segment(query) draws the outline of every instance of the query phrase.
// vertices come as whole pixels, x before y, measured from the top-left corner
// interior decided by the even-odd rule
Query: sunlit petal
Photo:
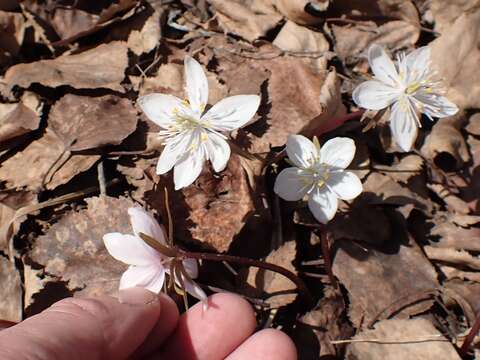
[[[302,168],[307,168],[311,166],[318,160],[319,156],[319,149],[307,138],[301,135],[289,135],[286,146],[286,151],[290,161],[296,166]]]
[[[184,290],[191,295],[196,298],[202,301],[206,300],[207,299],[207,295],[206,294],[200,286],[195,282],[183,276],[183,273],[182,276],[184,284]]]
[[[411,52],[405,57],[406,73],[407,77],[405,82],[410,83],[416,81],[421,81],[430,71],[430,47],[425,46],[417,49]]]
[[[402,150],[407,152],[410,151],[416,139],[418,131],[418,119],[415,110],[407,99],[394,103],[391,109],[390,120],[390,126],[393,138]]]
[[[176,109],[183,107],[181,100],[174,96],[170,95],[155,93],[153,93],[140,97],[137,102],[141,109],[150,120],[154,122],[162,128],[166,128],[174,122],[175,116],[174,114]]]
[[[370,80],[362,83],[355,88],[352,95],[354,102],[359,106],[366,109],[379,110],[389,106],[397,99],[400,94],[400,89],[398,88],[392,87],[376,80]]]
[[[310,210],[314,216],[316,220],[323,224],[327,223],[334,217],[338,207],[338,200],[335,194],[327,188],[325,187],[315,189],[309,196],[308,202],[308,206]]]
[[[354,141],[352,139],[344,137],[337,137],[327,141],[321,148],[320,153],[320,162],[326,164],[331,166],[331,167],[344,169],[350,164],[354,157],[356,149]]]
[[[186,82],[186,89],[191,109],[196,113],[200,114],[203,112],[208,101],[208,83],[206,75],[201,65],[194,59],[192,57],[186,56],[184,62],[184,67]]]
[[[153,265],[149,266],[130,266],[123,274],[120,280],[119,290],[134,287],[141,287],[158,294],[162,289],[165,279],[165,271],[163,266],[158,266]]]
[[[327,182],[328,187],[335,193],[337,197],[343,200],[351,200],[357,197],[362,191],[362,184],[360,180],[354,173],[346,171],[332,172]]]
[[[208,140],[206,144],[209,159],[215,172],[219,172],[224,170],[227,164],[231,154],[231,150],[229,145],[225,139],[221,136],[215,133],[210,132],[208,136]]]
[[[368,58],[371,69],[377,79],[392,87],[396,87],[400,80],[398,73],[394,63],[386,53],[383,47],[376,45],[372,45],[369,49],[368,54]]]
[[[422,92],[417,92],[413,97],[417,102],[418,100],[417,106],[421,112],[425,114],[430,117],[440,118],[455,115],[459,110],[457,106],[445,97],[440,95],[434,94],[430,94]]]
[[[144,266],[159,262],[159,256],[156,251],[151,248],[136,236],[127,234],[115,233],[108,233],[103,236],[103,240],[106,248],[112,257],[120,261],[130,265],[139,265]]]
[[[192,142],[191,135],[190,133],[185,132],[178,135],[174,138],[167,142],[163,149],[157,164],[156,171],[157,174],[160,175],[164,174],[171,170],[178,161],[183,157],[184,157],[185,153]]]
[[[197,149],[192,149],[185,154],[185,156],[175,165],[174,170],[174,177],[175,191],[190,185],[197,179],[201,172],[205,161],[205,156],[203,146],[199,145]]]
[[[166,244],[164,232],[155,218],[143,209],[139,207],[133,207],[128,209],[128,213],[130,217],[131,224],[135,235],[140,236],[139,234],[142,233],[147,235],[158,241],[162,244]]]
[[[196,259],[193,259],[189,258],[184,260],[183,259],[182,263],[188,275],[193,279],[197,278],[199,270],[198,269],[198,263]]]
[[[241,127],[248,123],[253,117],[257,111],[260,104],[260,97],[256,95],[237,95],[222,99],[211,108],[201,119],[207,121],[212,128],[219,131],[232,131]]]
[[[312,181],[308,178],[306,176],[302,176],[303,172],[302,170],[294,167],[290,167],[285,169],[280,172],[275,181],[274,188],[274,192],[279,196],[285,200],[290,201],[297,201],[303,198],[306,194],[312,187]]]

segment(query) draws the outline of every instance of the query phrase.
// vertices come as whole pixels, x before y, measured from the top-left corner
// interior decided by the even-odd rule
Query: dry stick
[[[222,262],[226,261],[230,263],[236,263],[241,265],[257,267],[258,268],[268,270],[279,273],[293,282],[297,287],[300,294],[303,298],[306,305],[310,307],[314,305],[313,299],[308,289],[302,280],[292,272],[280,266],[270,263],[252,259],[223,254],[219,254],[199,252],[191,252],[180,249],[177,249],[179,255],[185,258],[194,258],[192,259]]]
[[[475,321],[473,325],[463,343],[459,351],[461,356],[464,357],[466,356],[469,349],[475,337],[478,333],[480,330],[480,312],[477,316]]]
[[[105,176],[104,165],[103,160],[100,160],[97,166],[97,175],[99,186],[100,194],[101,196],[105,196],[107,195],[106,188],[106,183]]]

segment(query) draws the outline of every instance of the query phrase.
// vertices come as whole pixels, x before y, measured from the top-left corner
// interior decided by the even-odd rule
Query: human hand
[[[119,299],[105,296],[85,299],[70,298],[59,301],[43,312],[7,329],[0,331],[0,358],[4,360],[58,360],[62,359],[75,360],[119,360],[123,359],[168,360],[212,360],[219,359],[238,360],[242,359],[281,360],[296,360],[296,351],[292,341],[280,331],[269,329],[260,331],[252,335],[256,325],[254,313],[248,302],[238,296],[230,294],[217,294],[210,297],[208,311],[203,311],[201,302],[180,316],[174,301],[164,295],[157,295],[140,288],[131,288],[119,292]]]

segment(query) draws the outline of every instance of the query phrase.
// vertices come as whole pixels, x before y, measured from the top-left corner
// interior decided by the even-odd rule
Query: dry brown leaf
[[[408,21],[396,20],[379,25],[372,21],[360,21],[353,25],[341,26],[333,25],[332,28],[335,39],[335,49],[340,58],[344,60],[348,63],[356,63],[359,57],[364,55],[371,44],[379,44],[394,50],[413,46],[417,42],[420,32],[418,25]]]
[[[434,244],[436,247],[460,249],[474,251],[480,251],[480,228],[476,227],[464,228],[457,226],[453,223],[456,220],[451,216],[437,218],[435,226],[430,230],[430,234],[434,239],[439,238]]]
[[[4,65],[13,60],[12,58],[17,56],[24,39],[25,31],[26,27],[25,20],[22,14],[9,12],[0,11],[0,29],[2,29],[0,40],[0,64]]]
[[[87,208],[77,212],[73,211],[67,214],[56,223],[43,235],[38,237],[31,255],[32,260],[39,264],[44,265],[47,273],[68,283],[68,288],[83,296],[95,296],[103,294],[112,295],[116,294],[121,273],[125,270],[125,265],[111,257],[105,248],[102,238],[105,233],[114,232],[131,233],[130,222],[127,209],[135,204],[127,198],[114,198],[101,196],[86,199]]]
[[[382,171],[386,175],[392,178],[399,183],[406,185],[408,184],[411,178],[420,174],[423,172],[424,164],[423,159],[419,156],[415,154],[408,154],[399,161],[391,166],[385,166],[377,165],[376,170]]]
[[[349,345],[346,356],[350,360],[437,360],[441,359],[456,360],[462,360],[452,345],[427,319],[418,318],[405,320],[401,319],[384,320],[378,323],[373,330],[366,330],[356,335],[353,339],[354,342]]]
[[[458,279],[447,281],[444,285],[442,292],[446,296],[443,296],[444,301],[447,306],[456,305],[451,303],[453,299],[462,309],[470,325],[473,324],[480,310],[480,299],[478,295],[480,292],[480,283],[468,282],[460,281]]]
[[[254,199],[249,186],[248,180],[238,155],[232,155],[226,169],[218,174],[214,174],[209,168],[205,167],[201,175],[193,185],[178,191],[173,191],[171,179],[167,178],[156,187],[157,190],[145,194],[147,202],[165,216],[164,199],[164,186],[168,186],[172,212],[177,215],[173,217],[176,238],[185,242],[193,240],[201,242],[205,247],[213,249],[219,252],[224,252],[228,250],[233,240],[240,232],[249,218],[254,214],[255,208]]]
[[[254,41],[260,37],[265,36],[267,32],[275,27],[283,17],[276,12],[268,0],[208,0],[215,10],[217,20],[224,31],[238,35],[249,41]]]
[[[449,264],[457,265],[457,266],[470,268],[476,270],[480,270],[480,259],[463,250],[458,250],[451,248],[443,248],[432,246],[425,246],[424,249],[426,256],[433,261]]]
[[[476,272],[464,271],[460,270],[457,268],[445,265],[440,265],[439,267],[441,272],[443,273],[446,279],[459,279],[469,281],[476,281],[474,282],[480,283],[480,272]]]
[[[392,177],[375,172],[369,175],[363,185],[363,193],[370,193],[365,195],[371,198],[371,204],[386,204],[401,205],[412,204],[417,208],[427,213],[431,213],[433,208],[435,207],[434,203],[430,200],[421,196],[417,193],[411,190],[411,189],[396,182]]]
[[[128,64],[127,47],[126,42],[111,42],[113,43],[99,45],[98,47],[73,55],[66,55],[50,60],[40,60],[32,63],[15,65],[9,68],[5,75],[5,82],[8,84],[6,90],[9,94],[14,86],[19,86],[23,88],[27,88],[34,83],[39,83],[45,86],[52,87],[67,85],[77,89],[88,89],[105,88],[124,93],[125,89],[119,84],[125,77],[124,72]]]
[[[449,26],[455,22],[457,18],[466,13],[470,12],[480,5],[479,0],[451,0],[447,1],[439,0],[429,0],[429,10],[434,21],[435,31],[443,33],[447,30]]]
[[[438,287],[437,274],[434,268],[415,243],[411,241],[407,246],[398,244],[398,250],[386,253],[368,247],[364,248],[349,241],[340,240],[335,243],[338,247],[334,259],[332,270],[349,293],[350,303],[349,316],[355,327],[359,327],[361,323],[368,324],[375,319],[380,319],[393,313],[397,316],[404,316],[418,314],[430,308],[432,301],[427,299],[428,292]],[[389,246],[395,247],[393,238],[391,240]]]
[[[345,312],[345,303],[342,295],[336,291],[326,288],[326,293],[315,307],[301,318],[296,330],[292,335],[296,344],[300,359],[314,359],[331,356],[336,357],[340,356],[338,345],[331,344],[331,340],[348,338],[353,335],[353,329],[346,319]]]
[[[476,113],[469,117],[467,127],[466,125],[465,130],[471,134],[478,136],[480,136],[480,113]]]
[[[14,264],[2,256],[0,256],[0,289],[2,289],[2,295],[0,299],[0,320],[3,320],[15,322],[21,321],[22,317],[22,287],[20,275]]]
[[[129,100],[112,95],[108,95],[100,97],[90,97],[67,94],[55,103],[50,113],[48,121],[50,127],[67,148],[69,148],[73,151],[77,151],[95,148],[109,144],[119,144],[136,129],[137,123],[136,110]]]
[[[137,0],[121,0],[111,4],[98,15],[91,14],[82,12],[74,7],[55,7],[54,17],[48,16],[51,20],[53,26],[62,39],[53,43],[56,46],[62,46],[103,29],[112,24],[126,19],[135,14],[135,11],[140,4]],[[116,16],[120,13],[124,13],[120,16]]]
[[[329,16],[336,17],[344,16],[348,18],[357,19],[365,18],[386,19],[400,19],[414,23],[419,25],[419,15],[415,5],[409,0],[334,0],[330,5],[328,9]]]
[[[144,53],[148,53],[149,52],[159,45],[162,33],[161,26],[161,19],[164,14],[159,11],[153,10],[151,15],[147,19],[139,30],[134,30],[129,33],[127,44],[131,51],[135,54],[139,56]]]
[[[467,202],[464,201],[453,193],[449,188],[441,184],[427,184],[428,188],[440,197],[445,203],[450,211],[456,214],[461,214],[465,215],[470,213],[470,208]]]
[[[477,70],[480,59],[480,8],[475,11],[467,12],[458,17],[452,25],[446,27],[441,36],[431,43],[432,55],[432,62],[434,67],[443,81],[448,99],[452,101],[461,108],[480,108],[480,74]]]
[[[289,57],[277,57],[270,60],[237,59],[238,63],[228,62],[222,62],[223,71],[219,74],[230,86],[230,95],[260,93],[260,88],[267,91],[258,113],[261,117],[238,133],[237,140],[254,153],[268,152],[272,146],[284,146],[288,135],[302,132],[308,136],[318,132],[322,127],[328,127],[332,120],[345,113],[345,108],[341,101],[340,90],[340,82],[334,70],[327,72],[318,73],[299,58]]]
[[[288,19],[296,23],[304,25],[313,25],[320,24],[324,20],[323,17],[312,15],[312,11],[308,12],[307,9],[309,8],[317,12],[325,11],[329,4],[330,0],[298,0],[294,1],[288,0],[272,0],[273,3],[280,13],[281,13]]]
[[[248,296],[257,298],[261,298],[273,308],[277,308],[288,305],[296,299],[297,295],[296,285],[283,275],[273,272],[251,267],[248,272],[246,282],[250,287],[246,288],[244,293]],[[296,255],[296,242],[292,240],[285,243],[277,249],[272,251],[266,258],[265,261],[285,268],[296,274],[297,272],[292,263],[295,259]]]
[[[69,157],[64,145],[60,138],[51,130],[47,128],[45,134],[39,139],[32,142],[22,151],[17,153],[7,160],[3,162],[0,168],[0,180],[6,182],[8,187],[17,188],[25,187],[30,190],[37,192],[42,189],[46,180],[47,189],[53,189],[58,186],[67,182],[75,176],[89,169],[100,157],[99,155],[78,155],[74,154]],[[61,164],[68,159],[53,175],[49,182],[46,176],[51,173],[51,168],[57,164]],[[18,169],[22,169],[21,173]]]
[[[4,143],[6,141],[25,134],[38,128],[40,123],[40,118],[42,106],[38,97],[38,96],[33,93],[26,92],[19,103],[0,104],[0,143]]]
[[[451,168],[457,169],[461,167],[470,160],[470,155],[464,137],[460,131],[463,128],[465,120],[463,113],[452,117],[439,119],[433,127],[431,132],[427,136],[420,152],[428,159],[435,161],[438,166],[442,167],[447,167],[447,169],[452,170]],[[453,165],[452,160],[444,159],[447,155],[453,158]]]
[[[315,58],[304,58],[308,61],[311,62],[314,67],[319,70],[323,70],[327,68],[326,64],[328,52],[330,47],[328,42],[323,34],[319,32],[316,32],[308,28],[300,26],[291,21],[287,21],[273,42],[274,45],[285,51],[301,53],[310,53],[318,56]]]

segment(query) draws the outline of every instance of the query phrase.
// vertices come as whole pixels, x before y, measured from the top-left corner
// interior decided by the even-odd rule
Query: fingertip
[[[249,358],[267,360],[297,360],[297,351],[295,345],[288,335],[281,331],[273,329],[265,329],[258,332],[245,341],[245,342],[226,358],[226,360],[239,360]]]

